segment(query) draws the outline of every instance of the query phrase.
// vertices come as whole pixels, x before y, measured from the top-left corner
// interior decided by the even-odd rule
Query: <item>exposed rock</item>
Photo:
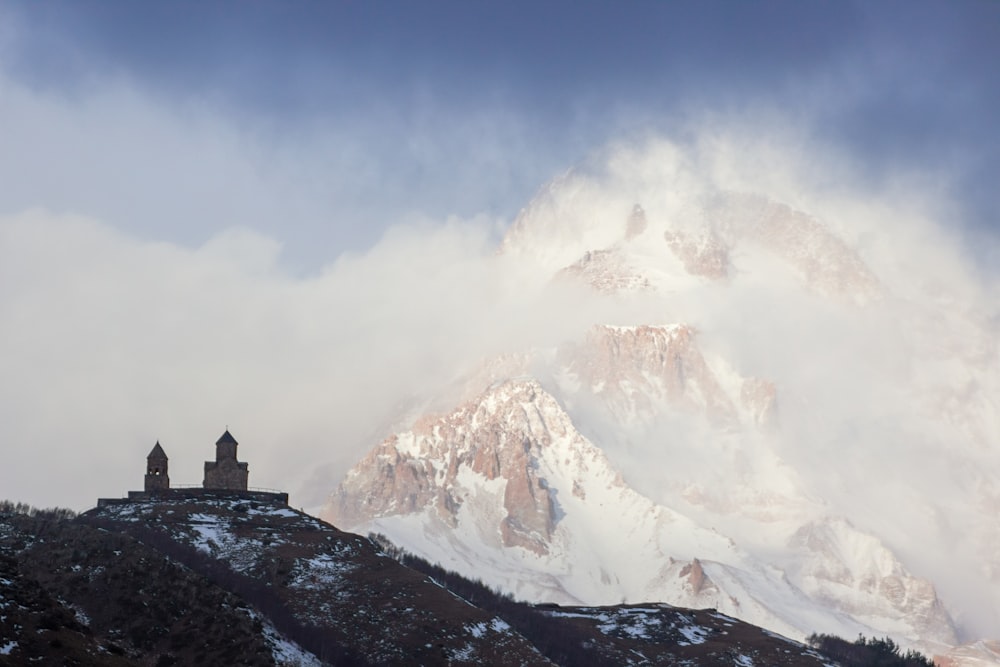
[[[728,249],[722,241],[715,234],[709,233],[699,236],[694,236],[679,230],[667,230],[663,235],[670,249],[683,264],[686,270],[693,275],[701,276],[715,280],[726,278],[728,273],[729,261]]]
[[[580,259],[558,273],[556,278],[569,278],[581,280],[599,292],[606,294],[621,292],[649,290],[652,286],[649,279],[640,272],[630,267],[620,251],[613,249],[587,251]]]
[[[717,593],[717,588],[711,580],[705,573],[700,561],[698,559],[694,559],[680,570],[678,576],[686,579],[686,583],[692,595],[697,595],[701,593],[710,586]]]
[[[551,410],[540,404],[554,401],[533,382],[506,382],[443,417],[421,420],[411,432],[388,438],[353,469],[338,491],[331,509],[331,518],[342,525],[353,526],[375,517],[418,512],[433,507],[441,518],[453,526],[462,503],[461,483],[458,478],[463,469],[503,483],[503,507],[506,513],[496,527],[505,546],[519,546],[544,555],[555,521],[555,510],[544,480],[539,477],[535,463],[538,451],[551,441],[550,431],[565,432],[565,428],[550,421]]]
[[[560,350],[560,361],[568,371],[576,376],[580,384],[603,398],[614,413],[623,418],[641,414],[654,414],[665,406],[704,413],[714,424],[734,424],[739,420],[733,400],[726,394],[695,342],[696,331],[688,325],[664,326],[643,325],[631,327],[597,326],[590,330],[582,344],[566,346]]]

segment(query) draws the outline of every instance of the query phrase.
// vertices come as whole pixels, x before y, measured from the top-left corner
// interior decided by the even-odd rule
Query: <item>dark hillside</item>
[[[131,535],[250,602],[269,618],[280,631],[323,660],[336,664],[434,665],[458,664],[537,665],[550,664],[533,645],[493,614],[462,601],[424,575],[382,554],[367,538],[337,530],[332,526],[281,504],[221,496],[194,499],[174,498],[154,503],[127,503],[105,506],[83,514],[78,521]]]
[[[262,628],[243,601],[126,535],[110,533],[77,520],[9,513],[0,515],[0,577],[11,583],[2,589],[4,611],[0,634],[10,650],[0,658],[8,664],[26,664],[35,657],[54,664],[106,665],[125,664],[220,664],[275,665],[272,653],[262,635]]]
[[[65,512],[29,512],[6,504],[0,509],[0,664],[123,665],[439,665],[821,665],[825,662],[811,649],[710,610],[686,610],[663,604],[575,607],[524,604],[369,539],[343,531],[279,503],[220,495],[110,504],[75,517]]]

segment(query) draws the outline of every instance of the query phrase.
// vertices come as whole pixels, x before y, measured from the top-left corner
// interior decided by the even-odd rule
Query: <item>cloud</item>
[[[291,276],[279,265],[280,244],[257,233],[235,227],[194,248],[129,237],[96,220],[34,211],[0,219],[2,346],[3,436],[15,458],[4,466],[4,493],[30,502],[85,507],[96,497],[137,487],[146,450],[159,438],[172,460],[171,477],[177,483],[200,483],[200,466],[226,424],[245,445],[241,454],[252,463],[252,484],[291,489],[299,504],[318,504],[338,477],[386,432],[401,404],[440,392],[473,361],[511,348],[538,344],[592,313],[559,321],[555,313],[546,320],[538,286],[504,275],[492,241],[496,222],[488,219],[415,224],[392,229],[370,252],[343,255],[317,276]],[[313,488],[304,484],[322,466],[328,466]],[[538,334],[524,325],[526,321],[546,322]]]

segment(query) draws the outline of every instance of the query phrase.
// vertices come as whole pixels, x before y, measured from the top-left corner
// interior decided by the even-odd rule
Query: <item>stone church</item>
[[[203,489],[211,489],[246,491],[248,487],[248,463],[237,460],[238,443],[228,430],[217,440],[215,461],[205,461],[204,466],[204,474]],[[169,489],[168,458],[158,440],[147,457],[147,468],[144,489],[147,493],[161,492]]]
[[[186,486],[171,487],[168,471],[169,459],[158,440],[147,457],[143,491],[129,491],[127,501],[148,500],[177,497],[200,497],[206,495],[224,495],[287,503],[288,494],[280,491],[248,488],[248,464],[237,459],[238,442],[227,429],[215,443],[215,460],[204,462],[204,479],[201,487]],[[124,499],[98,499],[98,506],[122,502]]]
[[[210,489],[248,490],[248,463],[237,461],[237,449],[238,443],[227,429],[216,443],[216,461],[206,461],[204,465],[204,475],[203,488]]]

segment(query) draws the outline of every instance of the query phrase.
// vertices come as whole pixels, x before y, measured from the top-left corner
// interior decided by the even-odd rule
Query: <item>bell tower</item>
[[[144,489],[146,493],[169,490],[168,464],[168,458],[165,453],[158,440],[155,445],[147,457],[147,468]]]

